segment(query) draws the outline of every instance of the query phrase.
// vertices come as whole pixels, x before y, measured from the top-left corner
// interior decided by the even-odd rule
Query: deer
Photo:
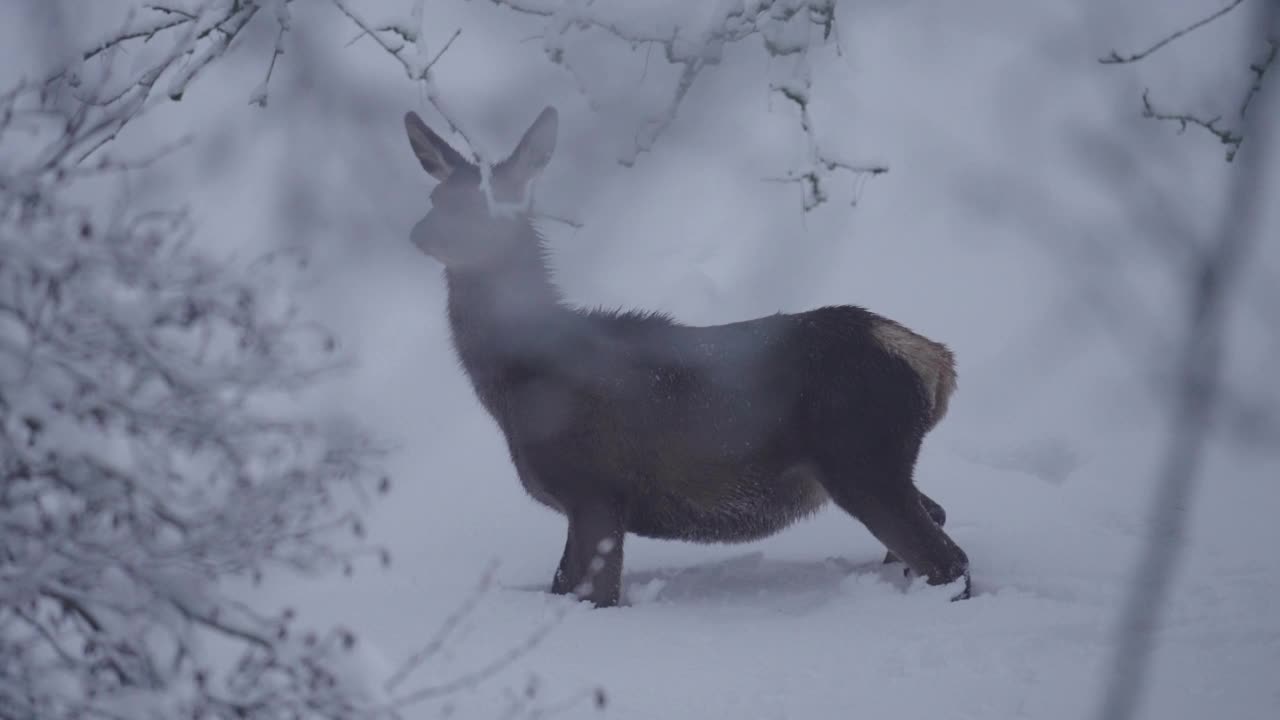
[[[970,597],[969,557],[944,531],[946,511],[916,487],[913,475],[923,439],[944,417],[956,385],[955,357],[948,347],[857,305],[829,306],[711,326],[686,325],[661,312],[588,309],[568,304],[554,280],[547,244],[531,210],[532,185],[554,155],[559,121],[556,109],[548,105],[533,121],[509,156],[482,171],[409,111],[403,117],[411,150],[436,184],[429,194],[431,208],[409,233],[413,246],[442,265],[447,289],[447,319],[454,352],[480,403],[502,433],[515,474],[531,498],[567,519],[567,538],[549,590],[601,608],[620,604],[625,536],[707,543],[743,543],[771,536],[832,502],[865,526],[888,551],[883,562],[900,562],[929,584],[957,587],[952,601]]]

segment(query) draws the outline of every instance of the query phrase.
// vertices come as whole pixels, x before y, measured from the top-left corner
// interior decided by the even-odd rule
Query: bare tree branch
[[[1143,106],[1142,117],[1178,123],[1180,132],[1185,132],[1188,126],[1200,127],[1215,137],[1227,147],[1225,158],[1227,162],[1233,162],[1246,135],[1239,130],[1221,126],[1222,116],[1216,116],[1208,119],[1193,113],[1160,111],[1155,108],[1149,96],[1149,89],[1144,89],[1142,98]],[[1110,55],[1099,59],[1102,64],[1123,64],[1141,61],[1167,45],[1223,17],[1241,5],[1245,0],[1233,0],[1227,6],[1169,35],[1143,51],[1123,56],[1113,50]],[[1280,45],[1280,37],[1269,36],[1265,38],[1269,50],[1261,61],[1248,64],[1254,76],[1249,88],[1239,106],[1238,118],[1243,121],[1255,96],[1260,92],[1267,73],[1275,61]]]
[[[1261,62],[1250,64],[1250,71],[1254,74],[1254,78],[1239,111],[1240,117],[1244,117],[1248,110],[1250,104],[1256,95],[1261,90],[1263,81],[1268,71],[1276,61],[1277,55],[1280,50],[1280,38],[1267,38],[1268,48],[1267,54]]]
[[[1233,161],[1240,146],[1243,141],[1243,136],[1236,131],[1219,126],[1222,119],[1219,115],[1207,120],[1190,113],[1170,113],[1157,110],[1152,104],[1149,97],[1149,91],[1144,90],[1142,98],[1143,106],[1143,117],[1166,121],[1175,122],[1180,125],[1179,132],[1185,132],[1188,126],[1200,127],[1214,136],[1223,144],[1228,146],[1226,157],[1228,162]]]

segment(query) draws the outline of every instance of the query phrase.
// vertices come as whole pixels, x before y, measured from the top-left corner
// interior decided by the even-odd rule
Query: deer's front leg
[[[600,607],[616,606],[620,599],[623,550],[625,531],[621,502],[601,499],[575,503],[567,508],[568,532],[564,552],[551,587],[551,592],[557,594],[573,594]]]

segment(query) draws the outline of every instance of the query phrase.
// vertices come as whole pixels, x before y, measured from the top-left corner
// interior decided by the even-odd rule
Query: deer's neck
[[[483,394],[484,386],[497,382],[513,368],[538,364],[539,358],[554,350],[552,338],[572,324],[573,312],[563,304],[561,293],[554,284],[542,241],[531,227],[527,230],[530,236],[517,243],[515,251],[496,263],[488,264],[482,269],[446,269],[449,299],[449,319],[455,347],[464,366]]]

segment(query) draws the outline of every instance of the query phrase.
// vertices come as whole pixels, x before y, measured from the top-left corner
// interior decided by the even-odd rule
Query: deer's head
[[[494,166],[489,175],[489,196],[484,191],[480,169],[468,161],[432,130],[412,111],[405,114],[405,126],[411,146],[422,167],[439,182],[430,195],[432,208],[411,230],[411,240],[421,250],[452,269],[475,268],[498,262],[531,241],[527,211],[531,183],[548,163],[555,148],[558,121],[555,109],[547,106],[537,117],[508,157]]]

